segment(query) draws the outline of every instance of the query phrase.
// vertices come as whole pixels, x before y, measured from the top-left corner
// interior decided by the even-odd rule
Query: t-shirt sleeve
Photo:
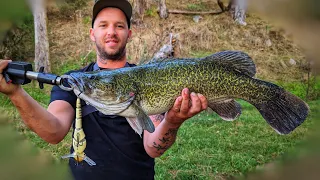
[[[63,90],[58,86],[56,85],[52,87],[50,99],[50,103],[56,100],[62,100],[68,102],[75,110],[76,106],[76,101],[77,97],[74,93],[73,91],[67,91]],[[66,87],[70,87],[67,83],[63,85]],[[70,71],[65,74],[69,74],[75,71]]]
[[[67,91],[63,90],[58,86],[53,86],[52,90],[51,91],[50,103],[56,100],[62,100],[67,102],[75,109],[76,104],[76,100],[77,98],[73,92],[74,91]]]

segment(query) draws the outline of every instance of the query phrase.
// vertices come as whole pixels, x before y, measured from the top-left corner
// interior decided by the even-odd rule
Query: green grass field
[[[157,171],[157,179],[224,179],[229,177],[240,176],[258,167],[289,154],[294,152],[297,145],[305,139],[309,129],[313,123],[313,117],[310,118],[294,132],[288,135],[279,135],[266,123],[262,117],[254,107],[247,103],[241,103],[243,108],[243,113],[238,120],[231,122],[224,121],[215,115],[211,115],[205,112],[195,117],[183,124],[179,131],[177,140],[170,150],[157,160],[156,173]],[[313,112],[319,105],[320,101],[310,103]]]
[[[178,131],[178,136],[175,144],[162,156],[156,159],[156,179],[226,179],[243,175],[273,161],[278,160],[285,156],[296,153],[298,151],[296,147],[303,142],[313,127],[315,117],[314,113],[320,105],[320,100],[308,102],[311,109],[311,113],[308,119],[298,128],[292,133],[288,135],[278,135],[265,121],[256,109],[248,103],[240,100],[242,107],[242,115],[236,120],[232,122],[223,121],[215,114],[211,114],[205,111],[185,122]],[[51,145],[40,139],[37,135],[26,128],[19,118],[15,110],[8,99],[0,94],[0,109],[5,110],[11,119],[9,123],[13,125],[16,131],[22,134],[35,145],[34,146],[49,153],[57,160],[66,165],[66,160],[60,160],[60,156],[67,154],[71,143],[71,137],[70,133],[62,142],[56,145]],[[29,84],[24,87],[34,98],[44,106],[48,105],[49,99],[49,92],[52,86],[45,86],[44,91],[36,88],[37,84]]]

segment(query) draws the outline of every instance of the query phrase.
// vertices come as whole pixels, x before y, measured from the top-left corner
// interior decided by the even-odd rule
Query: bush
[[[309,101],[316,100],[320,98],[320,81],[319,77],[313,76],[311,76],[309,80],[307,80],[299,82],[282,82],[276,83],[288,91],[296,95],[305,100]]]
[[[145,15],[150,17],[154,17],[153,18],[158,16],[157,9],[157,7],[155,6],[151,6],[150,8],[145,11]]]
[[[81,9],[87,5],[87,0],[61,0],[61,1],[58,5],[60,13],[60,17],[61,16],[64,18],[69,18],[73,16],[77,10]]]
[[[315,100],[320,98],[320,81],[319,77],[315,76],[311,76],[308,82],[307,81],[306,94],[306,99],[309,100]]]
[[[3,41],[0,45],[0,58],[10,59],[15,60],[25,61],[30,58],[34,57],[34,28],[33,17],[32,13],[29,13],[25,15],[25,16],[22,20],[14,22],[14,24],[12,28],[8,31],[7,32],[5,37]]]

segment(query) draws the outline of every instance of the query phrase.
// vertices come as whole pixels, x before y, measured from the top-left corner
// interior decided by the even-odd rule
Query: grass
[[[148,9],[146,9],[145,14],[147,16],[151,17],[156,18],[158,14],[157,13],[157,7],[156,6],[152,6]]]
[[[307,92],[308,88],[308,83],[307,81],[303,82],[285,82],[287,83],[282,82],[278,82],[277,84],[286,89],[290,90],[290,92],[304,99],[309,100],[313,100],[318,98],[319,96],[320,98],[320,82],[319,77],[315,76],[312,76],[309,81],[309,92]]]
[[[191,3],[187,4],[187,9],[191,11],[200,11],[204,9],[205,9],[206,6],[202,3],[198,4],[189,4]]]
[[[161,157],[157,159],[156,174],[156,179],[223,179],[243,175],[267,163],[271,162],[293,150],[297,144],[301,142],[305,138],[309,128],[313,125],[313,120],[310,118],[294,132],[288,135],[283,136],[279,135],[269,127],[255,108],[246,102],[241,102],[243,109],[243,113],[238,120],[231,122],[224,121],[215,115],[212,115],[205,112],[200,114],[184,123],[178,133],[178,137],[176,143]],[[320,101],[313,103],[311,109],[315,110],[316,106],[320,105]]]

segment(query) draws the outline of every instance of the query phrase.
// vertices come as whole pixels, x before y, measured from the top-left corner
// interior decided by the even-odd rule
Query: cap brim
[[[118,8],[123,11],[127,19],[128,23],[130,23],[130,21],[132,14],[132,7],[130,3],[126,0],[107,0],[109,1],[100,0],[94,5],[93,9],[92,26],[93,28],[94,21],[96,18],[98,14],[101,10],[105,8],[110,7]],[[129,24],[128,24],[129,26],[131,25]]]

